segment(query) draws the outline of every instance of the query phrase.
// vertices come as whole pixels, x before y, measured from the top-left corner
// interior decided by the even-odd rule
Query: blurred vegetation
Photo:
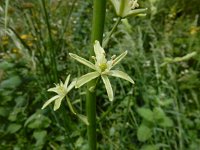
[[[125,81],[112,79],[112,84],[115,94],[115,99],[112,104],[108,100],[104,86],[99,86],[97,107],[98,121],[98,148],[104,150],[198,150],[200,145],[200,47],[200,1],[172,0],[166,1],[158,0],[139,1],[141,7],[148,7],[148,13],[146,17],[137,17],[124,20],[113,35],[106,50],[109,50],[110,55],[128,50],[128,55],[119,67],[127,72],[135,81],[135,87]],[[75,64],[69,57],[68,52],[76,53],[87,58],[89,57],[91,23],[92,13],[92,1],[66,0],[67,1],[55,0],[48,1],[44,0],[15,0],[9,1],[7,22],[8,26],[5,30],[5,18],[6,10],[5,2],[0,0],[0,117],[0,149],[5,150],[45,149],[62,150],[87,150],[86,126],[69,113],[69,109],[63,101],[62,108],[55,112],[50,107],[41,111],[41,106],[51,96],[46,90],[60,80],[64,80],[69,72],[74,78],[87,71],[84,66]],[[74,91],[70,96],[79,112],[85,114],[85,93],[83,88],[82,91]],[[105,29],[105,35],[107,34],[116,20],[113,7],[108,1]]]

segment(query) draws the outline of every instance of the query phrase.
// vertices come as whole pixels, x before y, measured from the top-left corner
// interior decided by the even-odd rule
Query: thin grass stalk
[[[56,55],[54,44],[54,43],[51,32],[51,28],[49,20],[49,18],[46,7],[45,2],[45,0],[41,0],[42,4],[42,7],[44,12],[44,16],[45,22],[47,26],[48,35],[50,47],[50,58],[52,65],[53,80],[57,82],[58,81],[57,70],[57,66],[55,57]]]
[[[88,138],[89,150],[96,150],[97,145],[96,134],[96,92],[94,91],[90,91],[89,88],[95,86],[96,82],[97,81],[93,80],[92,81],[88,83],[88,85],[86,97],[86,111],[89,123],[88,127],[87,128]],[[97,40],[101,43],[102,43],[104,26],[106,7],[106,0],[94,0],[93,15],[92,28],[92,32],[91,43],[93,46],[94,41]],[[94,52],[92,48],[91,47],[90,54],[94,56]]]

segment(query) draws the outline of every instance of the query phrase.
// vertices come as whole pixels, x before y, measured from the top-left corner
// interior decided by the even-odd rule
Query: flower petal
[[[104,50],[101,46],[99,42],[99,41],[96,40],[94,46],[94,50],[95,54],[97,57],[102,55],[103,53],[105,56],[105,51]]]
[[[67,88],[67,92],[68,92],[76,85],[77,79],[75,78],[70,84]]]
[[[92,72],[84,75],[79,78],[78,79],[76,84],[76,88],[78,88],[85,84],[86,83],[92,80],[93,79],[98,78],[96,77],[100,76],[100,73],[99,73],[95,71],[96,72]]]
[[[136,9],[129,11],[129,12],[126,16],[126,17],[134,15],[134,16],[140,14],[144,14],[147,10],[147,8],[143,8],[145,9]]]
[[[95,65],[89,61],[75,54],[71,53],[68,54],[72,57],[72,58],[85,65],[92,69],[96,70]]]
[[[101,75],[101,77],[105,85],[108,96],[110,101],[113,101],[113,96],[114,98],[113,93],[112,87],[107,75]]]
[[[69,82],[70,76],[70,75],[71,74],[69,74],[66,79],[64,83],[64,87],[66,90]]]
[[[50,104],[50,103],[59,98],[59,95],[57,95],[53,97],[46,101],[42,107],[42,109],[43,109]]]
[[[111,0],[111,2],[113,5],[115,9],[117,15],[119,15],[119,11],[120,3],[118,0]]]
[[[57,84],[56,87],[51,88],[46,91],[53,92],[57,93],[58,89],[59,86]]]
[[[126,56],[128,52],[126,51],[124,52],[116,58],[113,60],[113,62],[112,67],[113,67],[118,63]]]
[[[121,71],[117,70],[110,70],[108,73],[108,75],[121,78],[126,80],[132,83],[133,85],[134,83],[134,82],[131,78],[130,76],[129,76],[125,73]]]
[[[66,96],[60,96],[59,98],[55,100],[54,106],[53,110],[54,108],[54,112],[55,111],[60,107],[62,99]]]

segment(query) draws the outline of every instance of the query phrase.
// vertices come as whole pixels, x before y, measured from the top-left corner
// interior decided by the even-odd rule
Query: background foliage
[[[139,2],[142,7],[148,7],[148,13],[146,17],[137,17],[124,20],[113,35],[106,50],[111,55],[115,53],[119,54],[126,49],[130,53],[119,67],[127,72],[135,81],[135,87],[127,82],[116,79],[111,79],[115,94],[115,99],[113,103],[109,102],[102,82],[97,91],[98,99],[97,103],[98,125],[98,148],[105,150],[119,150],[123,149],[132,150],[197,150],[200,145],[200,71],[200,26],[200,14],[199,1],[173,0],[166,1],[160,0],[147,0]],[[0,101],[0,149],[12,149],[16,150],[33,149],[47,149],[60,150],[87,149],[86,126],[70,113],[65,101],[59,110],[54,112],[51,107],[41,111],[41,106],[51,95],[46,90],[60,80],[64,80],[69,72],[74,77],[79,76],[87,71],[84,66],[75,64],[69,57],[68,52],[72,52],[88,58],[89,54],[92,11],[92,2],[88,0],[84,1],[76,0],[68,1],[50,0],[52,1],[42,0],[37,1],[31,0],[11,0],[8,6],[7,29],[5,29],[5,3],[1,0],[0,5]],[[84,87],[79,91],[73,91],[70,96],[79,112],[85,114],[85,96]],[[105,29],[105,35],[107,34],[116,20],[113,8],[108,1]]]

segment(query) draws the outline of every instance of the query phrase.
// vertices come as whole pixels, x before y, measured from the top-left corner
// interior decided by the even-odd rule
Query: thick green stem
[[[96,94],[95,90],[93,91],[89,91],[90,87],[92,87],[96,85],[96,80],[92,80],[92,81],[88,83],[87,93],[86,102],[86,111],[88,119],[89,124],[87,129],[88,133],[88,138],[89,150],[96,150],[96,140],[97,142],[96,137]],[[105,15],[106,9],[106,0],[94,0],[93,16],[92,27],[92,31],[91,44],[93,45],[95,40],[98,40],[101,44],[102,42],[104,26]],[[94,55],[94,52],[92,47],[90,53],[92,55]]]

